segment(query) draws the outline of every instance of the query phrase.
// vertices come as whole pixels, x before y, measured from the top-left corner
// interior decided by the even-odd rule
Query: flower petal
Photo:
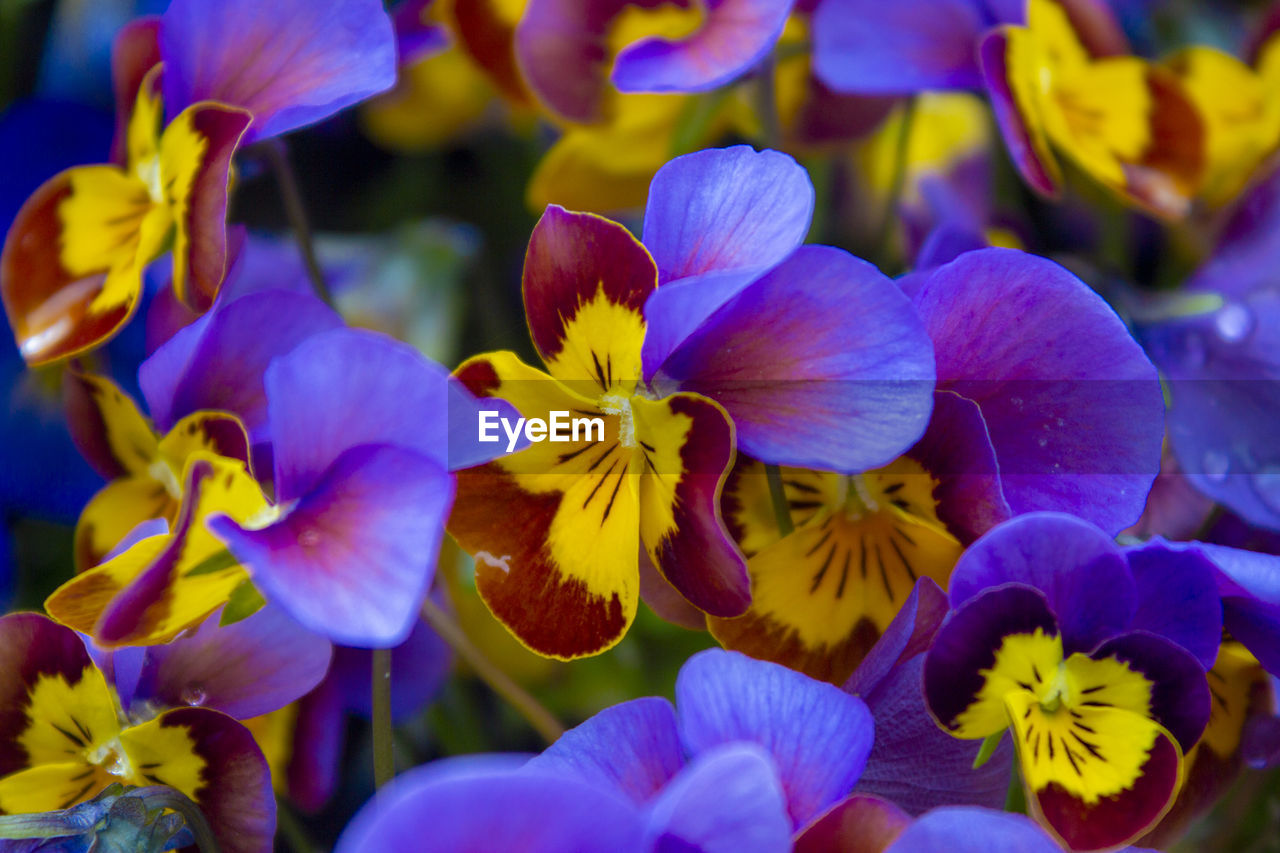
[[[624,48],[616,57],[611,79],[618,90],[625,92],[702,92],[729,83],[755,66],[776,44],[793,4],[790,0],[707,0],[705,19],[697,31],[683,40],[675,41],[658,38],[646,39]]]
[[[883,853],[911,822],[911,818],[894,804],[873,796],[854,794],[840,801],[798,834],[795,843],[795,853],[825,853],[838,850],[850,853]]]
[[[277,602],[305,627],[345,645],[386,649],[399,644],[408,637],[430,584],[453,493],[448,473],[435,462],[411,449],[389,445],[362,445],[345,451],[299,501],[273,523],[264,527],[247,527],[226,516],[211,516],[207,525],[243,563],[253,566],[253,579],[270,601]]]
[[[1006,27],[991,33],[981,40],[979,51],[982,72],[1000,130],[1011,159],[1026,183],[1044,197],[1057,198],[1064,179],[1056,157],[1050,148],[1042,120],[1037,113],[1029,115],[1024,111],[1036,109],[1024,98],[1020,98],[1019,75],[1028,76],[1026,48],[1022,45],[1020,32]]]
[[[934,371],[929,342],[907,299],[891,281],[869,264],[834,248],[814,246],[801,248],[722,307],[672,353],[654,377],[655,388],[689,391],[707,396],[724,406],[735,422],[740,449],[764,462],[841,471],[861,471],[889,462],[923,434],[932,405]]]
[[[1126,549],[1126,555],[1137,592],[1137,608],[1129,627],[1135,630],[1145,630],[1165,637],[1192,653],[1206,670],[1211,668],[1217,656],[1222,635],[1223,605],[1217,593],[1214,564],[1200,553],[1176,548],[1157,537],[1140,547]]]
[[[150,700],[163,707],[194,705],[211,708],[243,720],[279,709],[306,694],[322,680],[330,664],[332,646],[320,636],[305,630],[278,607],[271,604],[252,616],[226,627],[210,618],[195,631],[168,644],[148,648],[141,676],[134,693],[135,697]]]
[[[675,711],[668,700],[656,697],[647,697],[624,702],[605,709],[564,734],[553,744],[525,765],[524,772],[540,775],[560,775],[586,782],[596,788],[613,789],[641,806],[656,796],[681,769],[685,763],[677,731]]]
[[[394,85],[396,78],[396,42],[391,22],[378,0],[338,0],[319,8],[305,0],[284,0],[266,5],[246,0],[174,0],[162,17],[161,48],[165,66],[164,81],[165,101],[172,115],[199,101],[214,101],[248,110],[255,117],[246,142],[273,137],[319,121]]]
[[[919,818],[887,849],[887,853],[930,853],[941,848],[956,853],[1055,853],[1060,849],[1057,843],[1031,820],[1022,815],[1006,813],[999,810],[957,806],[939,809]]]
[[[772,663],[757,661],[737,653],[711,649],[691,657],[681,669],[676,686],[681,742],[695,756],[713,747],[738,740],[761,745],[776,762],[793,828],[802,827],[851,789],[862,770],[872,744],[872,719],[864,703],[832,686]]]
[[[936,347],[938,388],[954,391],[978,404],[995,450],[1005,495],[1013,511],[1058,510],[1075,514],[1114,534],[1137,519],[1158,469],[1163,432],[1163,400],[1156,371],[1113,311],[1087,285],[1051,261],[1013,250],[989,249],[968,253],[933,272],[912,298]]]
[[[1056,513],[1028,513],[999,526],[974,543],[961,557],[952,575],[949,590],[952,606],[957,608],[986,589],[1008,583],[1022,584],[1042,591],[1059,624],[1066,652],[1090,650],[1102,641],[1128,628],[1137,606],[1136,588],[1123,554],[1111,538],[1092,525],[1075,517]]]
[[[524,263],[523,282],[524,303],[534,343],[553,377],[562,381],[598,383],[603,394],[613,391],[629,395],[639,377],[641,348],[645,333],[644,303],[657,285],[657,273],[649,253],[623,226],[593,214],[568,212],[557,205],[549,205],[533,231]]]
[[[791,850],[792,829],[777,771],[771,756],[755,744],[732,743],[708,749],[697,756],[675,776],[654,800],[650,808],[647,835],[655,840],[655,849],[661,849],[674,838],[706,853],[737,853],[742,850],[763,853],[786,853]]]
[[[721,493],[734,457],[734,436],[732,424],[722,408],[710,400],[692,394],[679,394],[656,401],[633,399],[632,406],[636,434],[645,462],[639,482],[640,534],[653,565],[691,604],[714,615],[738,615],[745,611],[750,602],[749,580],[743,557],[726,530],[720,514]]]

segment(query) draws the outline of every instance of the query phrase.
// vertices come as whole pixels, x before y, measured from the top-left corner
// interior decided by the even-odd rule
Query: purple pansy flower
[[[960,559],[950,581],[950,600],[955,609],[939,631],[924,663],[924,688],[929,709],[943,728],[960,738],[987,738],[1012,728],[1029,802],[1044,824],[1074,849],[1103,849],[1130,842],[1152,828],[1171,807],[1184,778],[1183,754],[1198,741],[1210,715],[1210,695],[1204,674],[1216,655],[1223,617],[1206,565],[1161,548],[1123,552],[1105,533],[1083,520],[1056,513],[1033,513],[1004,523],[976,542]]]

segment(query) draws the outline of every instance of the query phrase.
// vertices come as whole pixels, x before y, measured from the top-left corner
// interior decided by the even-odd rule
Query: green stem
[[[553,743],[563,734],[564,728],[555,717],[530,694],[513,681],[509,676],[494,664],[473,644],[453,618],[429,598],[424,603],[422,611],[425,620],[458,654],[491,689],[520,713],[548,744]]]
[[[391,651],[387,649],[375,649],[372,653],[372,737],[373,765],[375,785],[380,788],[395,776],[394,748],[391,714]]]
[[[886,263],[890,256],[887,244],[893,232],[898,208],[905,187],[908,168],[909,148],[911,134],[917,103],[915,96],[907,100],[902,116],[895,148],[894,169],[882,216],[873,245],[875,251]],[[882,263],[882,269],[888,264]]]
[[[777,108],[777,102],[775,86],[775,75],[776,61],[773,53],[769,53],[761,62],[756,72],[755,89],[755,104],[757,116],[760,123],[760,142],[763,147],[777,149],[781,144],[781,126]]]
[[[157,789],[152,793],[148,793],[146,800],[149,807],[162,807],[176,812],[181,815],[194,836],[196,845],[202,853],[220,853],[220,847],[201,809],[190,799],[175,789]]]
[[[790,514],[789,505],[786,498],[779,467],[775,464],[765,464],[765,472],[777,524],[781,536],[785,537],[794,531],[794,525]]]
[[[268,142],[262,146],[272,166],[282,197],[287,217],[294,232],[305,267],[316,295],[328,305],[333,306],[333,300],[315,251],[312,234],[298,182],[285,143],[277,139]]]
[[[312,853],[320,849],[308,836],[305,826],[283,798],[277,796],[277,828],[291,849],[296,853]]]

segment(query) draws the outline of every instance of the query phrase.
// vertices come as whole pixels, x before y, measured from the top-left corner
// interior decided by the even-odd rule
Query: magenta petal
[[[882,853],[893,840],[898,837],[911,822],[911,817],[896,805],[874,796],[854,794],[840,801],[797,835],[794,853],[831,853],[838,850],[844,853]]]
[[[675,712],[668,700],[656,697],[646,697],[625,702],[605,709],[578,726],[567,731],[552,745],[525,765],[526,773],[565,776],[589,783],[595,788],[609,788],[643,806],[683,768],[684,759],[677,731]]]
[[[520,70],[531,88],[552,113],[574,122],[591,123],[600,119],[601,103],[606,91],[605,66],[609,55],[608,34],[613,18],[628,5],[626,0],[529,0],[515,33],[515,51]],[[658,5],[657,0],[645,0],[636,4],[644,7]]]
[[[616,58],[612,75],[613,84],[622,92],[697,92],[709,90],[731,81],[752,68],[772,49],[781,33],[792,6],[792,0],[706,0],[706,20],[698,30],[686,39],[676,42],[658,38],[645,39],[622,50]]]
[[[1077,515],[1114,534],[1138,519],[1160,463],[1164,405],[1157,372],[1111,308],[1083,282],[1053,261],[1013,250],[989,249],[966,253],[930,274],[912,296],[936,349],[938,388],[952,391],[978,404],[996,455],[1006,500],[1013,511],[1056,510]]]
[[[396,37],[381,0],[331,0],[318,4],[309,0],[173,0],[162,17],[161,48],[165,64],[163,85],[166,106],[172,116],[195,102],[211,100],[248,109],[255,117],[245,142],[277,136],[320,120],[395,85],[397,72]]]
[[[270,605],[247,619],[222,628],[216,619],[207,619],[193,634],[181,636],[170,644],[148,647],[141,677],[133,697],[169,707],[192,705],[211,708],[243,720],[279,709],[304,695],[322,681],[329,667],[333,647],[324,637],[306,630],[276,606]]]
[[[713,649],[697,653],[682,666],[676,685],[680,738],[689,753],[695,755],[716,746],[743,740],[763,747],[774,759],[785,791],[793,829],[802,826],[850,791],[861,773],[872,744],[872,720],[865,703],[833,686],[770,662],[754,660],[736,652]]]
[[[714,399],[726,409],[736,425],[739,450],[771,463],[853,472],[885,464],[907,449],[924,431],[932,406],[934,373],[930,343],[910,303],[894,284],[873,266],[835,248],[805,245],[721,308],[667,358],[652,383],[660,392],[691,391]]]
[[[385,445],[366,445],[344,452],[309,493],[272,525],[259,529],[245,529],[226,516],[212,516],[206,524],[251,571],[268,600],[277,602],[305,626],[344,645],[381,648],[399,645],[408,636],[430,583],[453,494],[453,481],[438,464],[409,449]]]

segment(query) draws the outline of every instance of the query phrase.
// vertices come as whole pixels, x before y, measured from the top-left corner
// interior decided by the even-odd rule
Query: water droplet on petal
[[[307,548],[314,548],[319,542],[321,537],[318,531],[313,528],[304,528],[299,534],[298,539],[300,546]]]
[[[1048,443],[1047,439],[1042,437],[1037,440],[1037,443],[1039,447],[1043,448],[1047,447]]]
[[[199,685],[193,684],[183,688],[179,695],[180,701],[184,704],[194,706],[202,706],[207,699],[207,695],[204,689]]]
[[[1209,450],[1204,455],[1202,461],[1203,472],[1207,479],[1215,483],[1222,483],[1230,469],[1230,459],[1227,454],[1219,451]]]
[[[1222,340],[1229,343],[1238,343],[1243,340],[1254,330],[1254,319],[1251,311],[1243,304],[1236,302],[1229,302],[1214,315],[1214,323],[1215,331]]]
[[[1252,481],[1254,489],[1260,499],[1274,512],[1280,513],[1280,464],[1269,464],[1253,474]]]

